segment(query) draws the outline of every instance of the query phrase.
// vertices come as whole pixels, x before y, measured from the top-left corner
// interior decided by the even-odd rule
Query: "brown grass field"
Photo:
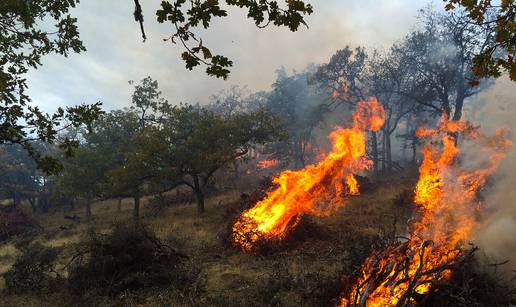
[[[166,207],[157,213],[144,205],[142,212],[142,222],[155,232],[160,239],[189,256],[188,263],[199,271],[194,284],[186,291],[178,291],[171,287],[148,289],[122,294],[116,297],[89,296],[86,292],[81,298],[70,294],[65,287],[46,296],[3,294],[0,298],[0,306],[236,306],[318,306],[335,304],[342,288],[342,277],[353,272],[368,253],[375,238],[393,230],[395,225],[397,233],[404,233],[408,213],[401,201],[409,195],[414,183],[412,173],[394,178],[377,179],[370,190],[352,199],[332,216],[327,218],[310,218],[312,226],[306,235],[295,242],[279,250],[263,255],[246,254],[224,243],[230,221],[227,217],[226,207],[239,199],[241,193],[250,189],[238,189],[207,199],[206,214],[198,217],[194,203]],[[90,228],[100,231],[108,231],[114,223],[131,223],[132,199],[124,199],[121,212],[117,211],[116,201],[104,201],[93,204],[93,221],[76,223],[62,217],[66,215],[84,216],[83,208],[79,206],[73,211],[31,215],[41,224],[42,230],[35,239],[45,245],[67,249],[77,243]],[[0,244],[0,276],[9,269],[20,253],[11,241]],[[56,267],[65,275],[64,265],[68,261],[64,252]],[[5,281],[0,277],[0,288],[5,288]],[[25,210],[30,214],[28,206]]]

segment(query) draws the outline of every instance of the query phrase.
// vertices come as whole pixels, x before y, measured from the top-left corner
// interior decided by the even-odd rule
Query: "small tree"
[[[324,116],[328,110],[325,102],[330,96],[316,87],[309,83],[310,70],[300,73],[295,73],[289,76],[283,68],[277,71],[277,77],[276,81],[273,85],[273,89],[267,97],[266,105],[266,109],[272,113],[277,115],[282,122],[289,137],[277,142],[272,146],[272,152],[276,159],[281,160],[293,160],[295,167],[304,167],[307,161],[309,155],[308,151],[311,145],[313,131],[323,120]]]
[[[72,192],[75,197],[81,197],[86,201],[85,205],[85,215],[88,220],[92,217],[91,209],[92,200],[101,194],[101,184],[104,180],[104,176],[105,168],[100,160],[102,158],[99,153],[99,152],[89,147],[84,146],[78,149],[74,156],[65,162],[65,171],[57,177],[59,182],[58,186],[66,186]]]
[[[227,117],[219,116],[205,109],[188,105],[173,106],[165,112],[162,123],[157,127],[147,130],[145,136],[140,139],[143,146],[139,146],[144,153],[140,155],[153,159],[145,159],[153,163],[146,165],[147,169],[160,172],[155,174],[167,179],[170,183],[170,188],[181,185],[185,185],[191,188],[196,195],[198,214],[203,213],[205,209],[204,202],[204,195],[205,189],[215,172],[239,158],[245,156],[251,147],[258,144],[263,144],[275,140],[282,133],[276,124],[277,120],[269,112],[261,111],[237,114]]]
[[[162,119],[164,115],[164,111],[171,108],[167,100],[163,98],[157,81],[148,76],[135,85],[132,97],[132,105],[130,109],[118,114],[122,115],[123,121],[120,122],[119,131],[125,137],[118,139],[121,143],[117,143],[116,155],[107,174],[109,185],[109,191],[112,196],[129,196],[134,198],[134,205],[133,216],[136,222],[139,220],[140,210],[140,199],[148,190],[146,185],[149,185],[149,180],[154,179],[160,176],[160,170],[153,167],[156,163],[154,161],[156,154],[155,148],[161,140],[152,139],[146,139],[149,135],[146,130],[152,130]],[[131,80],[129,84],[135,84]]]
[[[68,194],[70,198],[80,197],[86,199],[86,217],[91,218],[91,203],[94,199],[99,197],[128,196],[126,191],[120,191],[113,188],[109,181],[108,172],[124,164],[125,160],[124,154],[132,145],[130,141],[139,128],[139,122],[137,114],[131,110],[117,110],[102,115],[99,120],[95,122],[90,131],[81,131],[83,142],[77,152],[73,157],[64,160],[64,172],[60,174],[56,177],[58,187],[67,187],[59,192]]]

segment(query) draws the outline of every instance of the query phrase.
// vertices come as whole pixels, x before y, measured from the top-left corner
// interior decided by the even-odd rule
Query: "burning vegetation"
[[[273,182],[277,187],[268,193],[266,198],[258,203],[252,208],[244,212],[237,220],[233,227],[232,242],[247,252],[251,252],[259,240],[281,240],[298,224],[303,215],[326,216],[345,203],[345,196],[359,195],[359,187],[354,175],[369,168],[372,162],[366,158],[366,131],[379,131],[385,119],[385,112],[382,105],[373,97],[368,100],[359,102],[353,117],[353,128],[338,127],[329,135],[333,145],[333,150],[318,163],[297,171],[287,170],[274,177]]]
[[[341,299],[341,306],[402,306],[409,305],[422,301],[432,290],[434,284],[450,278],[463,259],[471,255],[467,248],[467,242],[476,226],[476,214],[483,208],[477,193],[484,187],[489,176],[496,170],[511,144],[505,137],[504,132],[500,131],[494,136],[485,136],[478,128],[462,121],[450,121],[444,116],[439,127],[435,129],[425,128],[418,129],[417,136],[429,140],[423,150],[424,160],[419,170],[420,176],[415,190],[414,201],[420,214],[419,219],[412,224],[408,235],[404,242],[394,242],[384,250],[378,253],[374,253],[365,261],[357,275],[356,282]],[[459,132],[464,142],[471,142],[484,158],[477,161],[468,160],[467,154],[456,145]]]
[[[0,306],[512,306],[516,306],[516,151],[507,137],[516,143],[515,89],[516,0],[500,1],[445,0],[441,9],[414,0],[378,6],[376,0],[361,6],[343,6],[335,1],[306,1],[164,0],[154,5],[134,0],[135,29],[146,40],[144,17],[152,9],[156,17],[150,44],[106,39],[127,37],[129,27],[111,27],[112,20],[120,21],[112,1],[89,1],[97,4],[77,5],[81,0],[53,1],[0,0]],[[178,74],[176,64],[157,56],[160,37],[181,47],[180,57],[187,70],[202,67],[209,76],[227,80],[236,62],[246,64],[227,84],[208,82],[197,73],[190,78]],[[49,70],[34,74],[47,56],[80,53],[90,50],[85,58],[51,66]],[[101,102],[61,107],[44,102],[51,98],[66,101],[74,97],[118,102],[104,107]],[[197,26],[208,30],[214,24],[226,30],[208,40],[198,36]],[[100,28],[110,28],[109,36],[83,42],[78,33],[94,33]],[[260,38],[241,22],[247,19],[258,28],[279,28]],[[509,127],[512,135],[502,130],[486,133],[466,120],[492,127]],[[72,13],[87,16],[94,12],[94,23],[79,23]],[[230,47],[233,59],[209,51]],[[283,28],[300,33],[299,41],[283,35]],[[110,68],[101,80],[94,77],[99,68]],[[241,9],[247,18],[225,18]],[[71,90],[61,91],[72,72]],[[128,80],[131,93],[118,90]],[[394,13],[400,21],[390,30]],[[174,68],[167,78],[163,65]],[[203,42],[218,44],[214,50]]]
[[[257,167],[263,169],[271,168],[277,166],[279,162],[278,160],[274,159],[270,160],[264,160],[257,163]]]

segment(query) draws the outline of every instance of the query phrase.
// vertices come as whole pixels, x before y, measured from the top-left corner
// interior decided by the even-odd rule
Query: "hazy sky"
[[[81,37],[88,51],[84,53],[66,58],[59,56],[48,56],[43,59],[43,67],[28,74],[30,94],[35,104],[42,106],[47,111],[52,111],[58,106],[101,101],[108,110],[129,105],[132,89],[127,80],[139,80],[149,75],[158,80],[166,98],[171,102],[206,102],[209,96],[232,84],[247,85],[252,91],[269,89],[275,78],[275,70],[283,65],[288,71],[304,69],[309,63],[321,63],[327,61],[335,51],[348,45],[355,46],[361,45],[382,48],[401,38],[416,25],[418,10],[432,3],[435,8],[442,9],[442,0],[330,0],[310,1],[314,7],[314,14],[306,18],[310,28],[302,28],[297,32],[272,27],[264,30],[257,29],[251,21],[246,18],[243,10],[231,9],[228,17],[219,22],[215,22],[209,30],[200,33],[205,45],[211,48],[212,52],[224,54],[235,62],[229,79],[225,81],[206,76],[203,67],[187,72],[179,55],[183,50],[178,46],[162,40],[170,34],[171,26],[167,24],[158,24],[154,16],[160,0],[142,0],[148,40],[143,44],[138,25],[133,18],[133,0],[83,0],[72,13],[78,18]]]

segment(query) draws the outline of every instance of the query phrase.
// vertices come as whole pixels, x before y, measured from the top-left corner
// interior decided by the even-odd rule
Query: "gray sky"
[[[60,106],[103,101],[106,110],[129,106],[132,89],[127,80],[140,80],[149,75],[158,80],[165,97],[171,102],[206,102],[209,96],[233,84],[246,85],[253,91],[269,89],[275,78],[275,70],[283,65],[288,71],[304,69],[309,63],[324,63],[337,50],[347,45],[383,48],[400,39],[416,25],[417,10],[432,3],[435,8],[442,8],[442,0],[311,0],[315,13],[307,18],[309,28],[302,28],[297,32],[272,27],[264,30],[257,29],[251,21],[246,19],[243,9],[229,9],[229,17],[214,23],[208,31],[199,32],[204,42],[214,53],[220,53],[235,61],[229,80],[225,81],[206,76],[203,67],[190,71],[186,70],[179,55],[183,50],[178,46],[162,40],[170,34],[171,26],[167,24],[158,24],[154,17],[160,1],[142,0],[148,40],[143,44],[138,25],[133,18],[133,0],[83,0],[72,13],[78,18],[81,37],[88,52],[66,58],[59,56],[48,56],[43,59],[43,67],[28,74],[30,92],[33,102],[49,112]]]

